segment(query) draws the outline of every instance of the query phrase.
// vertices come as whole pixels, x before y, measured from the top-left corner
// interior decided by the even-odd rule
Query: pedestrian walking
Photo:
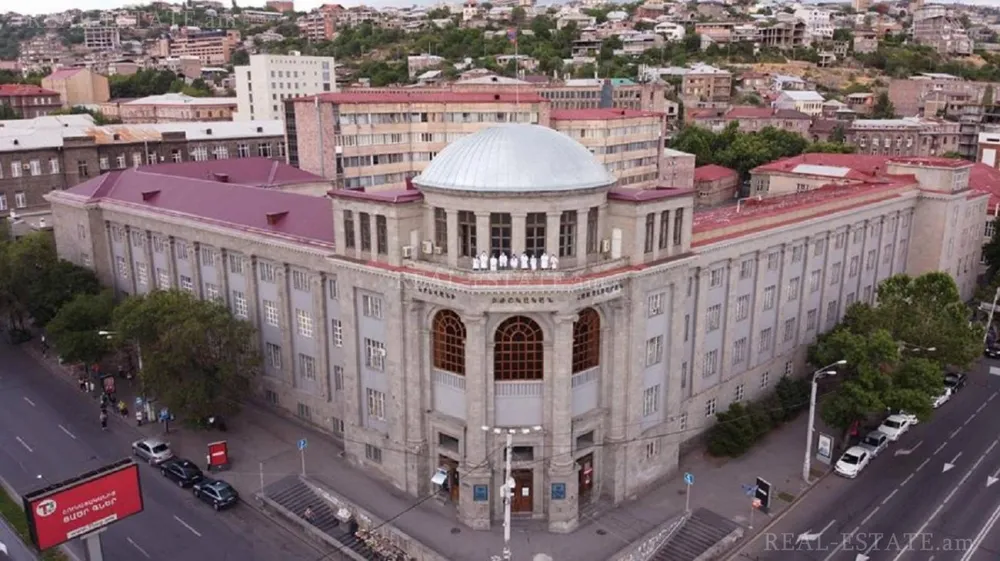
[[[81,374],[78,378],[78,384],[81,392],[86,392],[87,390],[87,382],[85,377]]]
[[[107,430],[108,416],[106,410],[102,409],[100,413],[99,418],[101,425],[102,430]]]
[[[141,427],[143,423],[143,414],[141,410],[137,409],[135,413],[136,423],[137,423],[137,427]]]
[[[120,414],[123,418],[128,416],[128,408],[124,401],[119,400],[117,406],[118,410]]]

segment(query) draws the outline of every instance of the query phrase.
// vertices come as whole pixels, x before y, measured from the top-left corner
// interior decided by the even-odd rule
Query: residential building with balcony
[[[84,46],[91,51],[118,51],[121,47],[120,29],[116,26],[95,25],[83,25],[84,41]]]
[[[969,163],[952,160],[884,160],[887,175],[840,184],[828,178],[809,188],[738,205],[695,211],[691,189],[623,189],[588,150],[569,137],[542,126],[504,123],[454,141],[403,190],[335,189],[328,199],[194,180],[161,180],[141,169],[116,171],[50,197],[59,257],[90,267],[120,295],[172,288],[219,300],[256,327],[264,360],[258,384],[261,399],[342,440],[345,457],[415,498],[435,492],[455,503],[459,522],[483,530],[504,517],[502,463],[489,459],[500,438],[480,427],[543,427],[514,435],[512,513],[544,520],[551,532],[570,532],[580,523],[580,511],[598,500],[617,504],[636,496],[676,470],[681,447],[705,431],[728,405],[770,395],[781,376],[805,376],[807,347],[836,325],[852,302],[873,302],[879,283],[894,274],[949,271],[966,297],[976,288],[963,264],[978,258],[982,225],[971,231],[961,218],[985,212],[986,196],[969,188]],[[204,203],[208,188],[220,204]]]
[[[664,133],[665,129],[665,115],[658,113],[621,109],[582,109],[578,110],[553,110],[550,116],[552,128],[574,139],[588,149],[618,180],[618,185],[623,187],[644,188],[662,185]]]
[[[914,11],[912,30],[913,38],[916,43],[929,46],[942,55],[954,55],[967,56],[972,54],[974,45],[966,30],[960,21],[949,14],[946,7],[942,5],[934,5],[924,7]]]
[[[186,28],[166,40],[169,55],[173,57],[196,56],[204,66],[224,66],[229,64],[232,53],[240,46],[241,42],[240,32],[236,30],[190,30]]]
[[[699,104],[727,104],[732,96],[733,75],[728,71],[704,64],[696,64],[683,74],[681,92],[681,98],[688,104],[695,106]]]
[[[0,106],[8,106],[18,115],[22,118],[30,119],[47,115],[62,108],[61,98],[58,92],[32,85],[24,84],[0,84]]]
[[[337,91],[334,57],[301,56],[297,51],[286,55],[255,54],[250,56],[249,65],[234,67],[238,108],[235,120],[264,120],[285,119],[284,100],[302,96]]]
[[[857,153],[890,156],[907,156],[922,157],[937,156],[959,151],[960,123],[945,120],[913,117],[897,119],[856,119],[847,124],[845,130],[845,142],[857,147]]]
[[[335,16],[331,13],[320,11],[316,11],[300,17],[296,23],[304,36],[310,41],[318,42],[332,40],[335,36],[336,29],[335,22]]]
[[[764,107],[744,106],[730,106],[721,108],[696,108],[686,111],[685,119],[688,123],[703,127],[718,132],[724,129],[732,123],[736,123],[741,131],[748,132],[758,132],[767,127],[771,127],[797,133],[803,136],[808,136],[813,118],[800,111],[792,109],[776,109]]]
[[[825,99],[822,95],[815,91],[809,91],[785,90],[780,93],[772,104],[773,108],[797,111],[813,117],[821,115],[823,110],[823,106]]]

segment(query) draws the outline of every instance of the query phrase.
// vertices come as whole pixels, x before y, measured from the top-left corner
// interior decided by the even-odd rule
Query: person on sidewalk
[[[107,430],[108,419],[108,415],[106,410],[102,409],[99,418],[101,425],[102,430]]]
[[[126,404],[123,400],[119,400],[117,404],[118,411],[123,418],[127,417],[129,412]]]
[[[315,520],[315,515],[310,505],[309,507],[308,505],[303,514],[304,519],[311,524],[314,524]]]
[[[87,381],[85,377],[81,374],[78,378],[78,384],[81,391],[82,392],[86,392],[87,390]]]
[[[140,427],[141,427],[143,423],[143,414],[141,410],[142,409],[137,409],[135,415],[137,425],[135,426]]]

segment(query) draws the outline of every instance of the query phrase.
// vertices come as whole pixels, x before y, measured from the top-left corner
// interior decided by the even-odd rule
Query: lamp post
[[[140,372],[143,370],[141,349],[138,341],[136,341],[135,344],[137,355],[137,365]],[[113,331],[106,331],[102,330],[98,331],[98,335],[106,337],[108,339],[112,339],[118,333]]]
[[[831,370],[833,367],[845,365],[848,361],[842,359],[821,368],[815,371],[812,376],[811,383],[811,392],[809,413],[807,431],[807,437],[805,450],[802,475],[805,482],[809,484],[810,478],[811,458],[817,396],[817,383],[819,379],[825,376],[832,376],[837,374],[836,370]]]
[[[515,483],[512,477],[512,459],[513,437],[516,433],[527,434],[543,431],[541,426],[517,428],[481,426],[483,432],[492,432],[497,435],[505,434],[505,451],[504,484],[501,489],[504,502],[504,547],[501,557],[493,556],[493,561],[510,561],[512,557],[510,548],[512,501]]]
[[[936,351],[936,347],[924,347],[913,345],[903,341],[899,341],[898,343],[901,352],[906,351],[916,353],[932,353]]]

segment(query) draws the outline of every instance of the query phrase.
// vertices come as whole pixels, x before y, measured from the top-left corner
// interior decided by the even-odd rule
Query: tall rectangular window
[[[491,213],[490,218],[491,254],[495,256],[504,253],[511,254],[512,233],[511,216],[509,213]]]
[[[448,244],[447,213],[444,208],[434,208],[434,240],[435,246],[439,248],[442,253],[446,253]]]
[[[384,255],[388,253],[388,243],[387,218],[383,215],[376,215],[376,250],[378,254]]]
[[[675,246],[683,244],[682,243],[684,209],[676,209],[674,217],[673,243]]]
[[[571,257],[575,255],[576,243],[577,221],[577,213],[574,209],[567,211],[563,211],[560,216],[559,237],[559,257]]]
[[[660,230],[658,240],[658,248],[662,250],[667,249],[670,241],[668,237],[670,214],[670,210],[665,210],[660,213]]]
[[[599,211],[598,207],[592,207],[588,210],[587,221],[587,253],[590,254],[597,253],[599,249]]]
[[[470,211],[459,211],[458,216],[459,252],[461,257],[475,257],[477,250],[477,223],[475,214]]]
[[[655,229],[655,220],[656,216],[655,213],[647,213],[645,221],[644,248],[644,253],[649,253],[653,252],[655,239],[654,237]]]
[[[371,225],[370,215],[363,212],[359,214],[359,222],[361,242],[361,251],[371,251],[371,233],[370,229]]]
[[[355,237],[353,211],[345,210],[343,214],[344,228],[344,240],[345,248],[355,248]]]
[[[546,253],[546,237],[547,215],[544,213],[528,213],[526,218],[525,227],[525,252],[530,256],[541,257],[542,253]]]

